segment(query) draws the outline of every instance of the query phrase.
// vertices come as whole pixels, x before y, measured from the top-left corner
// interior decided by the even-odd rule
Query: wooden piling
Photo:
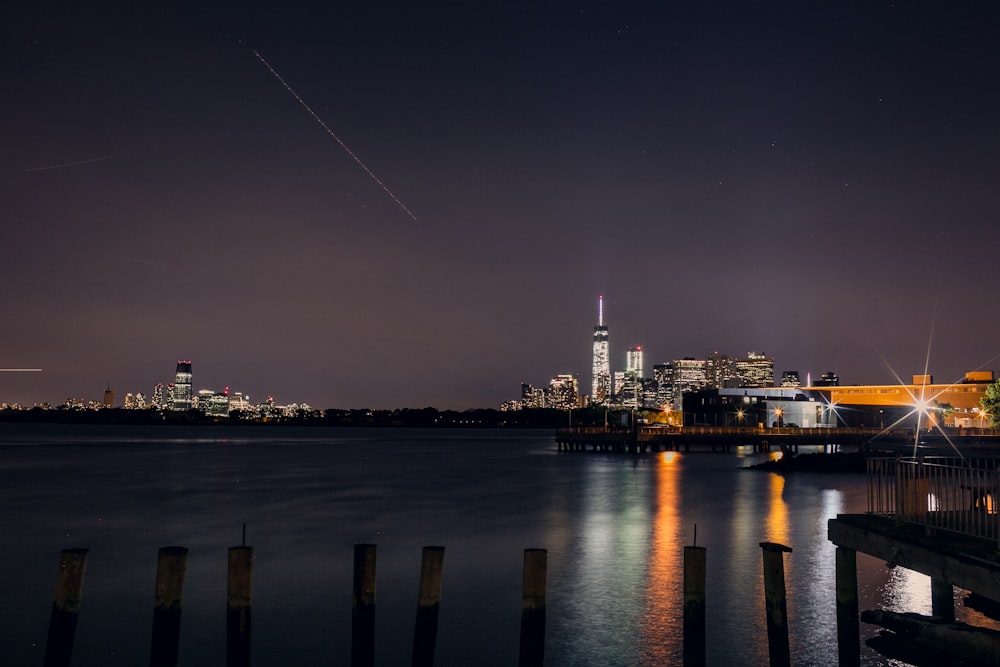
[[[44,659],[44,667],[68,667],[70,663],[82,593],[88,550],[81,548],[62,550],[56,582]]]
[[[955,611],[953,587],[949,582],[931,578],[931,587],[932,614],[946,623],[955,623]]]
[[[765,596],[765,607],[768,635],[770,666],[775,667],[786,667],[791,665],[788,633],[786,595],[784,577],[783,554],[792,552],[792,548],[784,545],[768,542],[759,543],[763,553],[763,565]]]
[[[685,667],[700,667],[706,664],[706,551],[705,547],[684,546],[683,596],[683,663]]]
[[[376,544],[355,544],[354,549],[354,566],[352,592],[352,624],[351,663],[353,667],[369,667],[374,664],[374,637],[376,578]]]
[[[177,546],[170,546],[159,549],[154,597],[154,604],[150,659],[150,667],[176,667],[178,660],[182,594],[188,549]]]
[[[412,666],[433,666],[441,595],[443,567],[444,546],[424,546],[422,554],[422,558],[412,656]]]
[[[540,666],[544,664],[544,648],[546,612],[547,549],[529,549],[524,550],[522,598],[521,630],[519,652],[519,667]]]
[[[845,547],[837,546],[835,557],[835,587],[839,667],[857,667],[860,663],[860,633],[857,576],[856,551]]]
[[[253,566],[253,548],[245,546],[230,547],[228,555],[227,624],[227,667],[249,667],[251,658],[252,582]]]

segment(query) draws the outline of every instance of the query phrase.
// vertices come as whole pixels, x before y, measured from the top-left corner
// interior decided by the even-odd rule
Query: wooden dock
[[[637,426],[633,428],[623,427],[579,427],[558,429],[555,436],[558,450],[568,452],[604,452],[642,454],[669,451],[731,452],[743,447],[755,452],[780,451],[798,453],[801,448],[831,452],[864,451],[906,451],[916,444],[925,449],[948,449],[953,445],[965,448],[1000,449],[1000,431],[975,429],[950,429],[939,431],[915,433],[913,429],[761,427],[686,426],[682,427]]]

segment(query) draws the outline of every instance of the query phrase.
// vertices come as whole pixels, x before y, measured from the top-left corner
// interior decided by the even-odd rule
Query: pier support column
[[[931,579],[931,590],[932,612],[933,616],[939,617],[946,623],[955,623],[955,613],[953,591],[952,585],[948,582],[935,579]]]
[[[839,545],[836,549],[836,585],[835,583],[838,650],[839,662],[840,667],[857,667],[860,663],[860,634],[858,601],[856,551]]]

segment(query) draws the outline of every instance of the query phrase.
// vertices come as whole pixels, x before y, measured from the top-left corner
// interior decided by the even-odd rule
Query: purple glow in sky
[[[0,402],[60,402],[70,395],[98,399],[107,382],[121,395],[170,381],[176,359],[192,359],[195,388],[223,389],[326,407],[495,407],[518,394],[520,381],[541,385],[557,373],[576,372],[587,387],[597,295],[604,294],[613,368],[624,368],[626,346],[643,345],[648,366],[684,356],[764,351],[780,371],[837,372],[844,383],[878,383],[923,372],[933,322],[930,370],[938,381],[954,380],[967,370],[1000,368],[1000,314],[993,291],[1000,240],[1000,89],[995,35],[1000,31],[1000,7],[994,3],[869,2],[771,3],[387,3],[296,7],[218,3],[188,10],[130,4],[58,8],[22,2],[0,25],[3,236],[0,258],[4,292],[0,366],[45,371],[0,374]],[[324,124],[388,186],[399,205],[310,116],[253,54],[259,51]]]

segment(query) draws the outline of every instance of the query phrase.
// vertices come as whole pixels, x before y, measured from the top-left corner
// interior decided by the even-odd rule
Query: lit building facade
[[[641,345],[627,348],[626,359],[626,371],[630,371],[634,373],[637,378],[644,378],[643,353]]]
[[[653,381],[656,386],[655,406],[664,409],[673,409],[674,405],[674,387],[675,383],[674,376],[675,366],[671,363],[653,365]]]
[[[177,361],[175,379],[173,386],[173,396],[172,405],[174,410],[185,411],[193,407],[192,374],[192,365],[190,361]]]
[[[674,372],[673,377],[673,409],[682,410],[683,394],[703,389],[708,386],[707,369],[707,361],[687,357],[673,361]]]
[[[774,360],[761,353],[749,352],[746,359],[736,359],[735,364],[736,375],[739,379],[739,387],[750,388],[765,388],[774,386]]]
[[[800,377],[798,371],[790,370],[782,373],[780,386],[783,388],[796,388],[801,386]]]
[[[604,324],[603,311],[603,296],[599,296],[599,313],[598,324],[594,327],[593,340],[593,357],[591,402],[595,404],[605,404],[609,402],[613,394],[612,380],[610,368],[610,359],[609,332],[608,327]]]

